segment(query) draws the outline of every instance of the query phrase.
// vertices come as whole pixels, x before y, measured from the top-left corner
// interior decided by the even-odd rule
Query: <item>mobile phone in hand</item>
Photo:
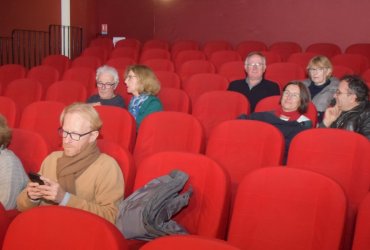
[[[40,179],[40,174],[35,173],[31,172],[29,173],[28,174],[28,175],[31,181],[34,182],[38,183],[40,185],[45,185],[44,181]]]

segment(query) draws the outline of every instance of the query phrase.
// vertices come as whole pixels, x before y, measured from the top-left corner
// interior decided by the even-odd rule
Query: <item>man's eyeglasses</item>
[[[296,99],[300,98],[300,94],[296,93],[292,93],[286,90],[287,91],[283,91],[283,96],[288,97],[290,97]]]
[[[342,92],[338,89],[337,89],[335,93],[337,96],[344,94],[350,95],[354,93],[346,92],[348,93]]]
[[[62,129],[64,128],[59,128],[58,131],[59,136],[63,138],[67,138],[68,134],[69,135],[71,139],[75,141],[79,141],[81,137],[82,137],[91,133],[95,131],[95,130],[90,131],[86,133],[81,134],[73,132],[68,132],[64,130]]]
[[[247,63],[246,66],[250,68],[256,67],[259,68],[263,67],[265,64],[261,63]]]
[[[111,83],[107,82],[108,83],[97,82],[97,87],[100,88],[104,88],[102,89],[109,88],[114,88],[112,87],[116,84],[115,83]]]
[[[323,73],[325,69],[328,69],[324,67],[320,67],[318,68],[310,68],[307,70],[311,73],[315,73],[315,72],[319,73]]]

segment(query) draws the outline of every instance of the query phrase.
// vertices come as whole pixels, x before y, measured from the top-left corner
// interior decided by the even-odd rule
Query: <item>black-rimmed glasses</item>
[[[93,130],[86,133],[81,134],[73,132],[68,132],[64,130],[62,129],[64,128],[59,128],[58,131],[59,136],[61,136],[63,138],[67,138],[68,134],[72,140],[79,141],[80,139],[80,138],[93,132],[97,130]]]

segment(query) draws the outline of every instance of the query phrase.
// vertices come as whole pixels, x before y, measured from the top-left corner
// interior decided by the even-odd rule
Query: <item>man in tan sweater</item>
[[[60,119],[61,127],[58,132],[63,139],[63,151],[53,152],[45,159],[40,169],[41,179],[44,183],[44,185],[34,182],[29,182],[27,186],[17,198],[17,206],[20,211],[24,211],[33,207],[41,205],[54,205],[67,206],[82,209],[98,215],[114,223],[118,210],[117,206],[123,197],[124,189],[123,175],[116,161],[109,156],[100,152],[96,143],[102,123],[97,112],[91,105],[79,103],[75,103],[65,108]]]

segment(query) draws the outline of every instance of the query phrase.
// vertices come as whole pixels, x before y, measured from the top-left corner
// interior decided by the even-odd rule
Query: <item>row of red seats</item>
[[[218,90],[213,86],[214,90],[209,87],[207,89],[207,84],[199,85],[194,84],[195,88],[188,90],[188,93],[181,89],[167,88],[163,88],[158,95],[162,102],[165,111],[174,111],[190,114],[199,120],[203,127],[207,138],[215,126],[221,122],[227,120],[232,120],[242,114],[249,114],[250,110],[248,100],[241,94],[236,92],[228,91],[224,89]],[[34,95],[30,86],[26,84],[23,89],[19,88],[13,92],[19,92],[24,93],[21,97],[29,96],[28,98],[18,99],[16,94],[13,96],[0,96],[0,112],[6,117],[10,127],[22,127],[27,126],[24,116],[30,112],[43,112],[45,106],[47,106],[45,112],[54,113],[54,120],[60,113],[60,107],[71,104],[76,101],[84,101],[86,96],[86,91],[78,93],[74,82],[67,82],[62,81],[52,84],[47,93],[47,102],[38,105],[40,94],[35,95],[38,98],[32,98]],[[98,107],[98,111],[103,108],[108,115],[104,115],[105,123],[118,125],[117,131],[113,128],[108,128],[106,133],[113,134],[111,138],[122,138],[117,135],[120,127],[127,126],[127,122],[133,123],[133,119],[127,110],[118,110],[122,108],[108,107]],[[279,105],[280,96],[273,96],[261,100],[257,105],[256,112],[275,110]],[[317,119],[317,112],[315,107],[311,101],[306,116],[310,118],[315,128]],[[57,142],[52,141],[52,137],[59,141],[58,137],[53,137],[54,131],[50,131],[51,135],[46,132],[49,130],[41,130],[51,142],[52,148],[56,149]],[[126,148],[132,150],[134,142],[119,143]],[[53,105],[57,107],[55,110],[48,110]],[[134,140],[129,135],[130,141]],[[114,117],[115,121],[110,121]],[[59,103],[54,105],[53,102]],[[19,109],[21,104],[22,110]],[[35,115],[42,116],[37,113]],[[117,115],[122,113],[119,117]]]
[[[145,42],[141,48],[139,40],[135,44],[132,40],[126,41],[124,40],[117,43],[115,48],[113,48],[112,40],[108,38],[97,38],[90,42],[89,48],[85,49],[84,54],[99,56],[103,63],[109,58],[122,57],[131,57],[137,62],[144,62],[149,59],[157,58],[168,59],[172,59],[177,69],[183,57],[178,54],[184,51],[192,51],[192,55],[193,59],[208,59],[215,65],[217,70],[225,61],[236,61],[243,60],[250,51],[262,51],[267,52],[267,63],[282,62],[297,62],[305,68],[309,59],[318,54],[327,56],[332,59],[334,64],[345,66],[351,68],[355,73],[359,74],[365,71],[369,67],[370,53],[370,44],[354,44],[349,46],[345,51],[344,57],[338,45],[327,43],[320,43],[309,45],[304,54],[301,46],[294,42],[277,42],[268,47],[263,42],[257,41],[245,41],[238,44],[234,50],[232,45],[226,41],[212,41],[205,43],[202,49],[197,41],[179,41],[174,43],[170,49],[169,43],[163,40],[157,40],[155,39]],[[102,48],[102,51],[98,51],[98,47]]]
[[[195,190],[188,206],[175,219],[187,228],[191,234],[214,238],[225,239],[226,225],[229,225],[227,240],[230,244],[243,249],[257,238],[263,239],[257,241],[259,246],[263,245],[262,249],[294,249],[305,244],[314,245],[316,249],[338,249],[343,234],[344,249],[350,249],[354,228],[355,217],[360,204],[368,194],[370,183],[370,172],[368,168],[369,157],[367,153],[370,146],[366,138],[351,132],[333,129],[313,129],[303,132],[293,139],[286,168],[264,168],[270,166],[277,166],[282,142],[274,141],[277,136],[275,128],[267,124],[262,125],[254,121],[225,121],[214,133],[214,142],[207,146],[206,155],[181,152],[163,152],[151,155],[140,162],[136,169],[137,173],[135,179],[134,190],[140,187],[153,178],[167,173],[172,169],[177,168],[189,173],[190,177],[189,183]],[[360,230],[368,230],[368,221],[356,224],[360,227],[357,231],[355,243],[359,249],[367,249],[366,231]],[[228,211],[230,194],[234,194],[232,210]],[[233,193],[229,191],[228,175],[230,175]],[[367,215],[365,211],[359,215],[358,220]],[[255,158],[261,156],[254,164],[249,158]],[[262,230],[249,231],[257,225]],[[232,216],[228,224],[227,213]],[[244,159],[235,158],[247,154]],[[312,173],[314,171],[327,177]],[[260,129],[267,129],[262,134]],[[302,169],[312,172],[297,170]]]
[[[173,59],[179,51],[186,50],[201,50],[206,52],[207,56],[210,56],[214,51],[221,50],[234,50],[238,52],[243,60],[250,51],[276,51],[281,57],[285,61],[291,53],[308,52],[324,55],[329,58],[342,53],[361,54],[370,59],[370,43],[357,43],[349,45],[343,52],[336,43],[329,43],[321,42],[310,44],[304,51],[301,45],[295,42],[288,41],[282,42],[275,42],[269,46],[261,41],[242,41],[234,47],[231,43],[225,40],[217,40],[205,42],[202,46],[200,42],[193,40],[178,40],[171,44],[167,41],[162,39],[151,39],[144,42],[139,41],[138,39],[132,38],[121,40],[114,44],[111,38],[103,37],[99,37],[90,41],[89,47],[100,46],[104,46],[109,52],[115,48],[128,47],[143,51],[149,49],[164,49],[170,51]]]
[[[41,82],[44,95],[52,83],[58,80],[71,80],[78,81],[86,87],[88,93],[95,91],[95,73],[96,67],[100,66],[100,63],[94,64],[90,69],[86,61],[97,58],[93,56],[82,56],[76,59],[71,62],[67,57],[60,55],[54,55],[44,58],[43,65],[31,68],[28,73],[26,69],[20,65],[4,65],[0,67],[0,91],[5,93],[7,86],[12,80],[25,77]],[[189,78],[196,74],[215,74],[215,68],[212,63],[206,60],[191,60],[182,64],[181,70],[177,73],[173,71],[162,63],[167,60],[171,63],[168,59],[152,59],[150,65],[156,73],[161,82],[163,87],[181,87],[185,89]],[[303,68],[303,64],[299,66],[298,63],[285,62],[287,63],[274,63],[268,66],[265,76],[268,79],[278,82],[281,88],[290,80],[300,80],[307,77]],[[217,74],[222,77],[224,82],[228,82],[232,80],[245,78],[244,65],[242,61],[232,61],[223,64]],[[110,64],[108,60],[107,64],[116,67],[121,77],[119,87],[121,94],[125,97],[126,101],[129,97],[125,90],[124,81],[123,77],[125,68],[133,62],[124,58],[114,58],[115,62]],[[334,65],[334,75],[340,77],[346,74],[354,73],[355,71],[345,66]],[[370,83],[370,69],[361,75]],[[214,81],[215,77],[207,79],[203,77],[200,81]],[[303,55],[306,64],[311,56]],[[185,53],[185,51],[179,53]]]
[[[227,62],[243,62],[245,57],[240,56],[239,52],[232,50],[220,50],[214,51],[211,55],[207,56],[206,52],[199,50],[184,50],[179,52],[173,57],[168,50],[158,48],[156,49],[148,49],[140,52],[133,48],[129,47],[121,47],[113,49],[109,54],[101,47],[87,47],[81,55],[98,58],[101,63],[105,63],[122,67],[126,64],[138,63],[146,64],[157,70],[162,70],[175,71],[181,75],[183,70],[182,65],[188,61],[193,60],[199,60],[211,62],[207,67],[214,72],[220,72],[223,64]],[[338,65],[349,68],[356,74],[360,74],[369,68],[369,60],[365,55],[346,53],[336,55],[331,58],[334,65]],[[318,53],[310,52],[299,52],[291,53],[284,61],[276,51],[261,51],[266,56],[267,64],[286,62],[298,64],[300,66],[305,69],[310,59],[316,55],[320,55]]]

